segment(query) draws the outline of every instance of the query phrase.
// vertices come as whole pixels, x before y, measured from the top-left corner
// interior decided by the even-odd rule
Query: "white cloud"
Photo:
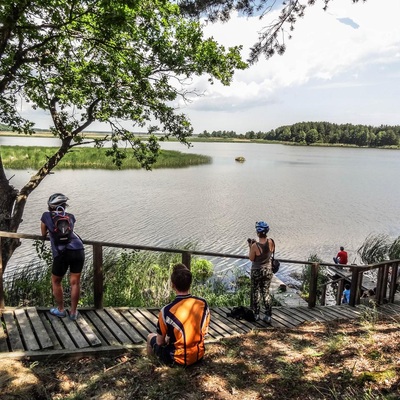
[[[400,48],[400,26],[397,19],[400,14],[400,0],[386,0],[384,7],[379,0],[370,0],[365,3],[353,4],[351,0],[336,0],[331,3],[327,12],[323,12],[321,1],[306,10],[305,17],[296,23],[292,39],[286,41],[287,49],[283,56],[275,56],[269,60],[261,60],[247,70],[236,72],[232,86],[226,87],[218,83],[207,87],[204,97],[195,99],[186,109],[198,131],[205,129],[234,129],[234,125],[249,130],[262,130],[262,126],[268,125],[264,130],[273,128],[274,122],[260,114],[260,118],[248,120],[230,118],[229,122],[223,119],[224,126],[216,126],[217,117],[198,119],[202,112],[212,108],[218,113],[225,109],[227,113],[238,110],[254,111],[264,105],[277,104],[284,104],[289,90],[297,90],[313,85],[320,89],[367,87],[372,85],[370,81],[363,81],[363,74],[374,65],[388,66],[398,61]],[[243,54],[247,55],[250,47],[257,40],[257,32],[267,25],[268,21],[277,17],[278,12],[273,12],[268,15],[268,19],[232,17],[230,23],[207,26],[206,33],[226,46],[242,44],[245,50]],[[378,121],[375,123],[393,123],[393,114],[390,121]],[[309,105],[318,108],[318,103]],[[382,118],[383,110],[377,113]],[[335,108],[335,103],[330,106]]]

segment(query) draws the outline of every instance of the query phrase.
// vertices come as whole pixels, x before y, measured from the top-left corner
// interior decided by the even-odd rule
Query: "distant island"
[[[245,141],[271,143],[278,143],[296,145],[319,145],[342,146],[384,148],[400,148],[400,126],[381,125],[378,127],[368,125],[338,124],[326,122],[300,122],[292,125],[285,125],[266,132],[260,131],[249,131],[243,134],[232,131],[222,130],[209,132],[205,130],[201,133],[193,135],[188,139],[191,141],[236,141],[240,142]],[[10,127],[0,124],[0,135],[12,135]],[[54,136],[47,130],[37,128],[36,133],[37,137],[44,136]],[[87,135],[94,137],[99,137],[107,135],[107,132],[102,132],[86,132]],[[148,134],[145,132],[135,132],[135,135],[145,138]],[[169,140],[173,141],[177,139],[170,138]]]

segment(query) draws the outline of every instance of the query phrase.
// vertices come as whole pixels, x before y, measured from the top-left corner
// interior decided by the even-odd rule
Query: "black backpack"
[[[52,233],[53,238],[56,245],[66,245],[71,241],[73,229],[72,228],[72,223],[70,219],[69,215],[66,214],[64,209],[63,209],[60,206],[57,211],[51,213],[52,220],[54,225],[54,229]],[[62,210],[63,211],[59,211],[60,207]]]
[[[243,319],[250,322],[254,322],[256,321],[254,312],[251,308],[244,306],[236,306],[230,311],[232,312],[227,313],[227,317],[230,317],[238,320],[242,320]]]

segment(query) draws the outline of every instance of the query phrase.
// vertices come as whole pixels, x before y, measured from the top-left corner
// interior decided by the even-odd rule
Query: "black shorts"
[[[78,250],[70,250],[66,249],[64,252],[57,256],[53,259],[52,274],[59,277],[63,277],[69,269],[71,273],[81,273],[83,268],[85,257],[84,249]]]
[[[159,359],[163,364],[169,365],[173,365],[174,361],[171,357],[169,349],[167,346],[161,346],[156,343],[156,336],[153,336],[150,341],[151,348],[152,348],[154,353]]]

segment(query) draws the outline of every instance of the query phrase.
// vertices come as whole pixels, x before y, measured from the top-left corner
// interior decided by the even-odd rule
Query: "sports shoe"
[[[254,320],[257,321],[261,318],[260,317],[259,314],[254,314]]]
[[[50,314],[51,314],[60,318],[64,318],[66,315],[66,311],[61,311],[57,308],[51,308],[50,310]]]
[[[69,318],[70,320],[75,321],[77,320],[79,315],[78,311],[75,312],[77,313],[71,313],[69,314]]]
[[[263,317],[263,321],[268,324],[271,324],[271,316],[266,315]]]

